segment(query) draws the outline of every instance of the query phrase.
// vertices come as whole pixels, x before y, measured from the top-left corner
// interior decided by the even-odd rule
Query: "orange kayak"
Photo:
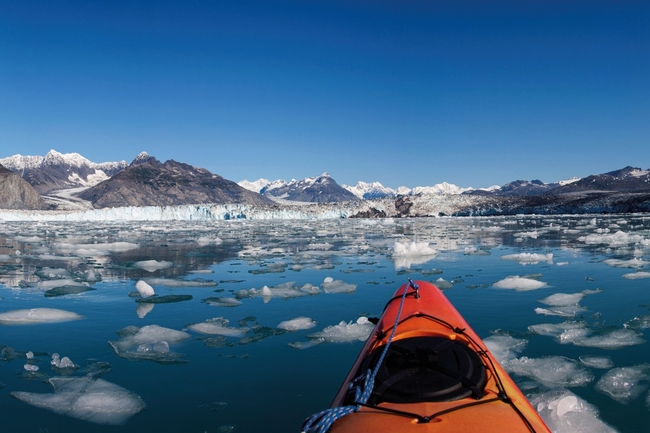
[[[477,335],[438,288],[426,281],[410,281],[399,288],[389,302],[329,409],[309,418],[303,426],[303,431],[311,433],[383,433],[416,432],[420,433],[477,432],[551,432],[516,385]]]

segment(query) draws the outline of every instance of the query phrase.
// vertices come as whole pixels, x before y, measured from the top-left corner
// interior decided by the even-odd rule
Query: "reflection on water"
[[[647,330],[650,326],[650,218],[647,214],[610,216],[515,217],[378,220],[97,223],[32,223],[0,222],[0,398],[4,426],[13,432],[155,431],[210,432],[298,431],[303,418],[328,406],[372,327],[365,317],[380,314],[386,301],[408,276],[436,283],[497,355],[555,431],[643,431],[650,420],[650,359],[647,355]]]

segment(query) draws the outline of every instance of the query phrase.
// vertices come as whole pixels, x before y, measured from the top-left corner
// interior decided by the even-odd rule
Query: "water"
[[[586,415],[589,422],[604,423],[621,432],[646,432],[650,417],[648,334],[650,323],[650,279],[644,278],[650,259],[650,215],[618,215],[614,216],[516,217],[383,220],[171,222],[105,223],[0,223],[0,313],[37,308],[58,309],[84,316],[81,320],[23,325],[0,325],[0,413],[4,432],[296,432],[305,417],[328,406],[360,350],[365,328],[355,323],[360,316],[379,316],[389,296],[410,277],[451,287],[444,292],[479,335],[502,349],[504,365],[543,413],[551,400],[549,392],[570,392],[596,410]],[[147,280],[157,296],[184,295],[176,303],[138,303],[137,281]],[[344,321],[336,338],[355,340],[335,343],[307,337]],[[112,387],[98,406],[81,404],[103,380]],[[313,328],[288,331],[277,328],[281,322],[302,317],[303,328],[314,320]],[[79,368],[56,369],[50,364],[54,353],[72,360]],[[191,325],[205,323],[197,327],[226,326],[228,336],[201,334]],[[57,395],[47,379],[64,376],[75,392],[59,389]],[[509,351],[502,337],[520,342],[520,350]],[[140,329],[142,339],[132,345],[127,339]],[[108,404],[117,405],[107,415],[99,409]],[[559,424],[558,432],[581,431]],[[492,286],[513,285],[520,290]],[[145,332],[156,334],[149,341]]]

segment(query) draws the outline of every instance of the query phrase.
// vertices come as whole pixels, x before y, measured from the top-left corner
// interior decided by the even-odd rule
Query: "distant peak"
[[[154,157],[149,155],[147,152],[143,151],[144,152],[139,153],[131,163],[132,166],[137,165],[143,164],[149,162],[155,162],[158,160]]]

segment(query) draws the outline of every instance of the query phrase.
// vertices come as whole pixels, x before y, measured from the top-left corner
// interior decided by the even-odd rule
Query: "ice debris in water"
[[[545,386],[550,388],[557,387],[567,387],[584,386],[593,381],[594,376],[588,371],[578,362],[561,356],[551,356],[539,358],[530,358],[524,357],[512,359],[502,364],[507,371],[515,374],[528,377]]]
[[[136,283],[135,287],[140,295],[140,296],[144,298],[149,297],[155,295],[155,291],[152,286],[148,284],[148,283],[142,280],[140,280]]]
[[[508,276],[506,278],[496,282],[492,285],[494,287],[506,289],[512,289],[518,291],[526,291],[539,289],[544,287],[548,287],[547,283],[539,281],[534,279],[518,276]]]
[[[601,392],[609,396],[616,401],[620,403],[627,404],[641,395],[648,387],[648,383],[650,379],[650,365],[645,363],[629,367],[614,368],[605,373],[596,384],[596,389]]]
[[[142,269],[148,272],[154,272],[161,269],[165,269],[173,266],[173,262],[166,261],[149,260],[145,261],[139,261],[134,263],[135,267]]]
[[[398,241],[396,241],[392,249],[392,256],[394,263],[396,269],[404,268],[409,269],[413,265],[425,263],[434,258],[439,254],[439,251],[430,247],[428,242],[414,242],[416,241],[402,243]]]
[[[635,234],[629,234],[622,231],[618,231],[612,234],[609,233],[603,234],[598,233],[580,237],[577,240],[585,243],[589,245],[594,245],[603,244],[612,247],[625,246],[632,243],[643,242],[643,236]]]
[[[185,280],[176,279],[156,278],[145,278],[144,281],[151,285],[157,285],[167,287],[213,287],[218,285],[218,283],[214,281],[204,280],[199,279]]]
[[[294,282],[287,282],[271,288],[265,285],[260,289],[250,288],[252,289],[242,289],[236,292],[235,296],[239,299],[253,297],[260,297],[264,300],[265,304],[275,297],[283,299],[288,299],[321,293],[319,288],[310,284],[306,284],[302,286],[295,285]]]
[[[453,287],[453,283],[450,282],[440,277],[433,284],[441,290],[445,290],[450,289]]]
[[[595,407],[566,389],[560,389],[530,396],[529,399],[551,431],[557,433],[616,433],[616,431],[599,419],[598,411]]]
[[[140,396],[126,389],[102,379],[95,379],[87,375],[86,377],[55,377],[48,380],[54,388],[54,394],[27,392],[12,392],[11,395],[19,400],[31,405],[82,420],[98,424],[120,425],[127,421],[130,417],[144,409],[145,405]]]
[[[303,330],[312,328],[316,326],[316,322],[310,318],[301,316],[294,319],[289,320],[280,322],[277,327],[284,330],[291,331]]]
[[[341,280],[335,280],[330,277],[326,277],[322,283],[322,287],[325,293],[349,293],[354,292],[357,288],[357,284],[350,284],[346,283]]]
[[[509,360],[513,359],[527,346],[527,340],[521,339],[517,339],[509,335],[492,335],[483,340],[488,349],[489,349],[496,358],[498,362],[502,363],[502,364]]]
[[[189,333],[155,325],[148,325],[141,328],[134,327],[130,327],[123,329],[118,333],[123,337],[117,341],[109,341],[109,344],[118,356],[129,359],[140,360],[149,360],[160,363],[174,363],[183,362],[180,358],[180,354],[174,353],[169,351],[169,345],[181,342],[191,337]]]
[[[603,356],[585,355],[579,357],[580,362],[587,366],[592,368],[603,369],[607,369],[612,368],[614,364],[611,358]]]
[[[612,267],[621,268],[629,268],[638,269],[643,267],[649,263],[639,258],[636,258],[628,260],[612,259],[605,260],[602,262]]]
[[[29,372],[35,372],[39,370],[39,368],[37,365],[31,364],[25,364],[24,367],[25,370]]]
[[[629,273],[622,275],[623,278],[630,279],[641,279],[650,278],[650,272],[638,271],[640,272]]]
[[[586,328],[574,328],[563,331],[558,337],[560,343],[565,344],[569,343],[578,346],[591,347],[612,350],[634,345],[641,344],[645,342],[640,334],[634,330],[628,329],[613,330],[599,335],[593,335],[592,331]]]
[[[138,303],[138,305],[136,309],[136,313],[139,318],[144,318],[148,313],[152,311],[155,305],[154,303]]]
[[[218,317],[216,318],[212,318],[200,323],[187,325],[186,328],[199,333],[209,335],[219,335],[229,337],[243,337],[250,328],[244,327],[236,328],[228,326],[230,324],[229,320],[222,317]]]
[[[75,369],[80,367],[73,362],[72,362],[70,358],[65,356],[62,359],[58,353],[54,353],[52,356],[51,365],[57,368],[62,369]]]
[[[506,255],[499,257],[503,260],[508,260],[515,261],[523,265],[532,264],[536,264],[542,262],[546,262],[548,265],[553,263],[553,253],[546,254],[528,253],[520,253],[518,254],[512,254]]]
[[[237,299],[228,297],[209,297],[202,300],[209,305],[219,307],[234,307],[242,305],[242,302]]]
[[[7,325],[17,325],[43,323],[50,323],[70,321],[83,319],[84,317],[76,313],[59,309],[47,308],[34,308],[32,309],[26,309],[16,310],[0,313],[0,324]]]
[[[358,318],[356,322],[348,322],[342,321],[337,325],[328,326],[321,331],[308,335],[309,338],[314,339],[322,339],[326,342],[335,343],[339,343],[357,341],[364,341],[367,339],[374,328],[374,325],[365,317],[363,316]]]

